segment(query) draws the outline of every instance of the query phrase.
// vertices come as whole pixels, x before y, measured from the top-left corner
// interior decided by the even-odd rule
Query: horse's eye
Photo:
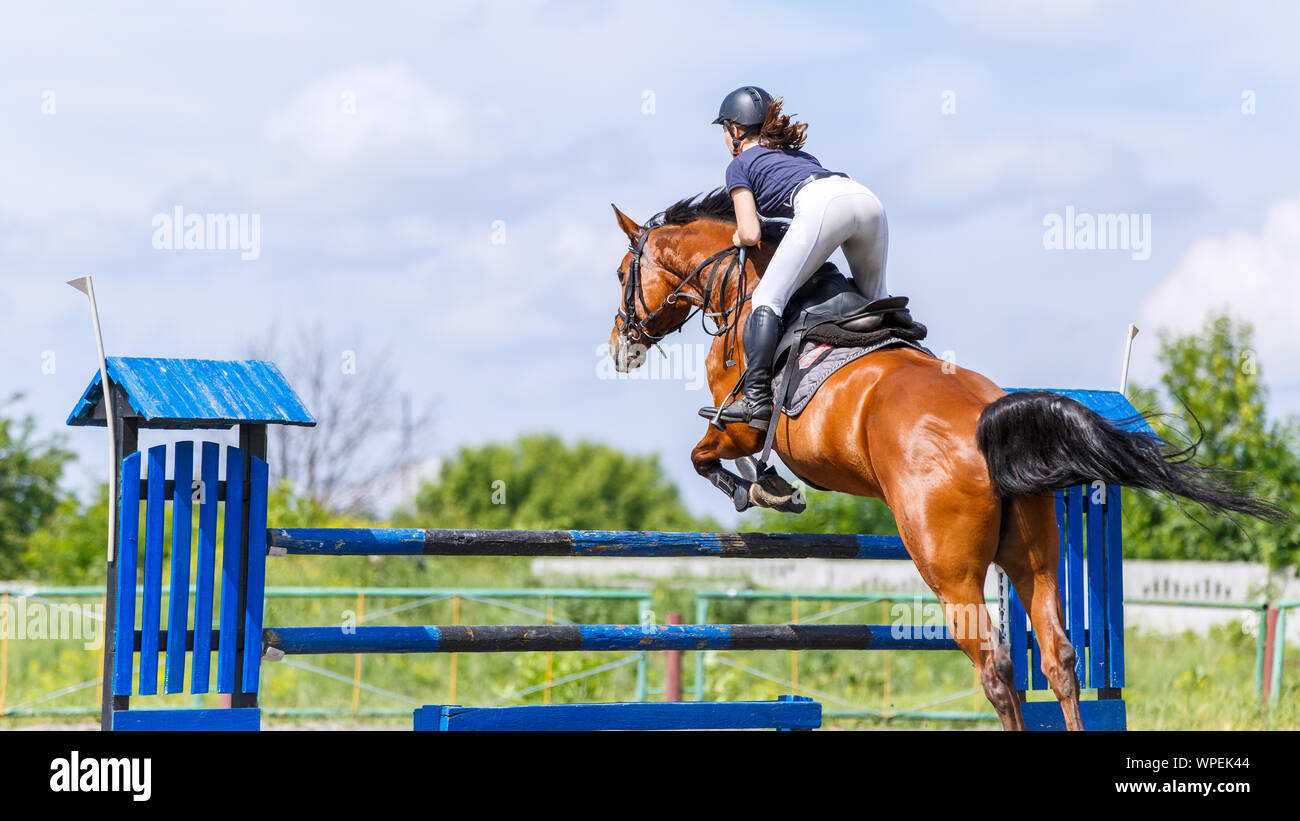
[[[626,272],[622,270],[616,271],[616,275],[620,284],[624,282],[626,276]]]

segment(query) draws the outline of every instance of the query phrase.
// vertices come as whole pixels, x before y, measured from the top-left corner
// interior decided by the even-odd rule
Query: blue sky
[[[1300,64],[1292,41],[1300,13],[1285,3],[954,2],[940,3],[662,3],[212,4],[157,18],[145,4],[123,10],[88,4],[8,11],[0,35],[0,177],[0,395],[23,391],[22,405],[55,433],[95,365],[84,300],[62,283],[75,275],[95,275],[110,353],[238,358],[277,326],[282,340],[319,326],[326,350],[356,351],[359,368],[379,358],[397,374],[396,390],[434,408],[435,431],[425,471],[456,447],[547,429],[659,455],[694,509],[729,519],[726,501],[691,470],[688,455],[703,429],[693,410],[706,399],[684,380],[602,380],[599,355],[619,296],[612,274],[625,248],[608,203],[642,219],[680,197],[719,185],[727,158],[712,120],[720,97],[742,83],[763,85],[810,125],[808,150],[871,187],[886,205],[891,231],[888,283],[931,329],[930,345],[1007,386],[1114,387],[1128,321],[1139,323],[1133,378],[1153,379],[1157,329],[1187,330],[1223,305],[1253,322],[1274,412],[1300,411],[1300,224]],[[186,212],[258,214],[261,255],[241,261],[239,251],[155,249],[153,219],[180,205]],[[1150,258],[1138,260],[1127,250],[1046,250],[1043,219],[1071,207],[1077,213],[1150,215]],[[68,431],[83,476],[103,475],[101,435]],[[695,324],[673,342],[704,343]]]

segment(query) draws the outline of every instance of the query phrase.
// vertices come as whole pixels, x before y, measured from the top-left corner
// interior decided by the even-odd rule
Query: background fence
[[[456,653],[440,659],[378,656],[317,659],[290,658],[264,668],[263,687],[279,691],[273,703],[314,705],[264,708],[268,716],[332,719],[409,718],[411,708],[442,698],[452,704],[463,698],[489,706],[525,703],[551,703],[559,687],[570,697],[575,687],[593,691],[603,700],[658,701],[667,691],[686,700],[707,701],[757,685],[813,696],[824,703],[826,719],[890,721],[995,722],[973,670],[955,655],[953,670],[934,672],[935,655],[925,656],[925,672],[908,661],[915,651],[878,651],[870,669],[815,652],[763,653],[697,652],[685,668],[669,654],[666,666],[647,652],[587,654],[513,654],[462,661]],[[0,718],[96,716],[102,638],[102,587],[44,587],[0,584]],[[432,610],[439,622],[576,624],[593,621],[640,623],[653,618],[653,590],[638,588],[581,588],[467,589],[366,587],[268,587],[267,610],[293,609],[293,618],[348,619],[367,624],[429,621]],[[938,602],[930,593],[702,589],[683,592],[695,607],[695,623],[751,620],[764,623],[893,623],[902,608]],[[1254,695],[1276,702],[1282,690],[1287,626],[1300,620],[1286,614],[1300,605],[1300,597],[1275,602],[1209,601],[1142,596],[1125,598],[1127,612],[1138,608],[1237,616],[1255,626]],[[179,707],[219,697],[177,696]]]

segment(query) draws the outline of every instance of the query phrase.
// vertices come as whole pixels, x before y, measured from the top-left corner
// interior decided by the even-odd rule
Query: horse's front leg
[[[722,459],[736,459],[753,453],[757,448],[747,439],[754,438],[740,431],[751,431],[756,435],[762,433],[745,425],[732,425],[727,427],[736,429],[739,442],[731,436],[730,430],[719,430],[710,424],[704,437],[694,448],[691,455],[692,462],[698,473],[709,481],[731,499],[737,511],[743,511],[751,506],[750,491],[751,482],[722,466]]]
[[[794,513],[802,512],[807,505],[802,494],[769,468],[760,473],[756,461],[750,457],[762,450],[767,432],[742,424],[731,424],[719,429],[710,424],[705,435],[693,450],[691,458],[695,469],[731,499],[738,513],[756,505]],[[733,362],[729,365],[723,337],[718,337],[709,351],[706,363],[709,386],[715,406],[722,405],[738,382],[741,374],[739,366]],[[738,460],[747,458],[750,476],[740,476],[722,466],[722,460]]]
[[[710,425],[704,437],[692,451],[692,462],[696,470],[729,497],[739,513],[756,504],[787,512],[800,513],[806,508],[806,502],[798,489],[791,486],[770,467],[759,476],[755,460],[750,460],[753,476],[742,477],[724,467],[721,460],[746,458],[761,449],[764,432],[739,424],[732,424],[721,431]]]

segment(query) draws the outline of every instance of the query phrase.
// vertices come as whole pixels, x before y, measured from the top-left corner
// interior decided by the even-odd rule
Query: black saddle
[[[783,316],[784,333],[777,347],[774,359],[774,371],[779,371],[779,364],[793,347],[806,339],[838,347],[870,347],[889,337],[915,342],[924,339],[927,333],[925,326],[912,320],[906,296],[889,297],[872,301],[861,295],[849,277],[844,276],[833,263],[827,262],[802,286],[790,297]]]
[[[766,469],[780,415],[794,393],[799,352],[806,341],[838,347],[860,347],[874,350],[904,345],[930,353],[918,343],[928,335],[926,327],[912,319],[907,307],[909,299],[901,296],[870,300],[861,295],[852,281],[843,275],[833,263],[827,262],[820,267],[807,282],[792,294],[783,315],[784,330],[773,358],[773,374],[784,374],[781,395],[775,395],[775,406],[762,451],[756,462],[759,474]],[[705,407],[698,412],[719,428],[724,427],[716,421],[717,408]],[[819,487],[805,479],[806,484]]]

